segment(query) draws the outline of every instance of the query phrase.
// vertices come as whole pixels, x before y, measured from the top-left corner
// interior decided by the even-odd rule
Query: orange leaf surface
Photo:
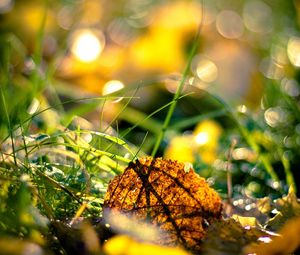
[[[205,235],[208,225],[212,222],[221,218],[222,205],[221,200],[216,191],[209,187],[205,179],[196,174],[192,168],[187,171],[184,164],[173,160],[164,160],[160,158],[155,158],[145,157],[129,164],[122,175],[115,177],[110,183],[105,198],[104,207],[119,211],[125,213],[129,213],[138,219],[143,220],[150,220],[152,223],[168,233],[167,235],[159,239],[159,244],[170,245],[181,245],[189,249],[195,250],[199,250],[201,241]]]

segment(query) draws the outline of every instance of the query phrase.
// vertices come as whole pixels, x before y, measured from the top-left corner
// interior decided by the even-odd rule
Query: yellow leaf
[[[110,255],[189,255],[191,254],[187,252],[180,248],[176,247],[165,247],[152,244],[148,243],[140,243],[136,241],[130,237],[125,235],[119,235],[108,240],[105,244],[103,248],[105,254]]]
[[[235,214],[231,216],[233,217],[232,218],[236,221],[240,223],[242,227],[248,227],[246,226],[254,227],[259,225],[259,224],[256,219],[255,217],[245,217]]]
[[[183,136],[177,136],[173,138],[170,142],[170,143],[165,152],[164,157],[167,159],[172,159],[177,160],[181,162],[194,162],[195,158],[193,154],[193,147],[192,149],[193,137],[190,135],[187,135]]]
[[[291,254],[298,248],[300,248],[300,217],[296,217],[288,221],[282,228],[279,232],[280,235],[273,238],[271,242],[269,243],[253,244],[245,248],[244,252],[248,254],[265,255],[279,255]]]

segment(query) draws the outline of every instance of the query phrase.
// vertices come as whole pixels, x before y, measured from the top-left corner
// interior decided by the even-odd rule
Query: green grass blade
[[[210,96],[218,102],[228,113],[231,117],[239,131],[241,135],[245,140],[252,150],[256,152],[259,156],[259,160],[261,161],[267,172],[272,179],[273,181],[278,182],[280,180],[274,169],[271,164],[270,160],[265,155],[260,152],[260,148],[258,144],[257,144],[255,140],[246,128],[240,123],[235,111],[220,97],[216,95],[209,92],[207,92]]]
[[[191,117],[178,121],[170,126],[170,129],[177,130],[181,130],[194,125],[206,119],[212,119],[218,117],[223,116],[227,114],[227,110],[223,109],[221,109],[219,110],[213,111],[208,113]]]
[[[159,108],[143,118],[144,119],[141,119],[131,127],[127,129],[121,133],[121,136],[124,137],[130,133],[133,130],[137,127],[143,125],[142,123],[153,117],[156,114],[164,109],[168,107],[172,104],[172,101],[168,103]],[[188,94],[183,95],[178,98],[180,101],[180,99],[185,97],[189,95],[190,95],[190,93]],[[161,127],[160,128],[161,130]]]
[[[200,38],[200,34],[202,29],[204,16],[204,4],[202,0],[201,11],[202,9],[202,15],[201,20],[194,39],[191,51],[190,52],[183,74],[182,78],[177,89],[175,93],[166,117],[163,124],[162,128],[159,133],[157,137],[156,142],[153,148],[151,155],[154,158],[164,137],[166,131],[168,127],[171,120],[171,118],[175,110],[178,101],[185,85],[193,58],[195,55],[199,44]]]
[[[5,47],[3,59],[3,66],[0,70],[0,74],[4,75],[1,77],[2,81],[2,84],[0,84],[0,94],[2,109],[3,109],[7,127],[8,131],[8,136],[10,137],[13,154],[14,163],[17,167],[17,162],[15,152],[15,147],[13,135],[13,129],[10,118],[4,89],[10,85],[10,74],[9,67],[10,59],[11,51],[10,53],[11,45],[10,41],[7,41]]]
[[[155,134],[157,134],[159,133],[162,126],[162,123],[152,118],[147,118],[147,114],[144,113],[134,108],[128,106],[120,115],[119,117],[122,119],[123,119],[132,124],[139,123],[139,127],[143,128],[146,130]]]

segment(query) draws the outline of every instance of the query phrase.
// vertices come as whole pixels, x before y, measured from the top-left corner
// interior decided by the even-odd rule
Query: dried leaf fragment
[[[122,175],[115,177],[110,183],[104,201],[104,207],[119,211],[125,213],[130,213],[135,217],[142,220],[149,220],[157,226],[168,232],[168,236],[160,238],[159,244],[172,245],[180,244],[187,248],[194,250],[199,250],[201,241],[205,235],[208,225],[214,221],[221,218],[222,205],[219,195],[206,183],[205,179],[196,174],[192,168],[190,171],[185,171],[185,165],[174,160],[164,160],[160,158],[154,158],[146,157],[129,164]]]
[[[246,247],[244,251],[246,254],[269,255],[284,255],[293,254],[297,249],[300,250],[300,217],[294,217],[286,222],[279,232],[279,235],[274,237],[271,242],[268,243],[252,244]]]
[[[224,220],[216,222],[210,225],[207,231],[207,235],[203,241],[203,247],[202,254],[209,255],[221,254],[224,255],[239,254],[243,254],[243,247],[253,242],[257,242],[258,239],[262,237],[266,237],[270,239],[270,234],[261,228],[248,226],[244,227],[240,223],[232,218],[230,219]]]

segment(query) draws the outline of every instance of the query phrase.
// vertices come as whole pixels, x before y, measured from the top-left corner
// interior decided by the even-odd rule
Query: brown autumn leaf
[[[168,235],[160,238],[158,243],[166,245],[181,245],[192,250],[200,250],[200,245],[209,224],[221,218],[222,205],[221,200],[216,191],[209,187],[205,179],[196,174],[192,168],[186,169],[185,164],[172,160],[164,160],[160,158],[145,157],[129,164],[122,175],[115,177],[110,183],[104,201],[104,207],[119,211],[123,213],[128,213],[140,220],[148,220],[168,233]]]
[[[206,255],[214,255],[219,254],[226,255],[239,254],[243,254],[243,248],[251,243],[260,241],[260,238],[271,240],[271,233],[267,232],[263,229],[259,227],[254,226],[250,226],[246,224],[248,226],[243,226],[238,218],[235,219],[231,218],[216,222],[210,225],[207,231],[207,235],[203,241],[202,247],[203,246],[201,254]],[[245,216],[244,218],[245,222],[247,220]],[[250,219],[251,224],[252,219]]]
[[[271,204],[272,208],[272,210],[276,209],[277,212],[275,216],[268,221],[267,224],[266,228],[273,231],[277,231],[283,227],[286,222],[290,219],[294,217],[299,217],[300,215],[300,202],[295,193],[293,189],[291,188],[286,196],[283,196],[283,197],[276,200]]]

